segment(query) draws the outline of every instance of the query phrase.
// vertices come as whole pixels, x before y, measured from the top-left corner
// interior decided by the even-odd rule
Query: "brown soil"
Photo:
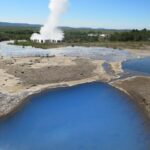
[[[132,97],[140,106],[148,115],[150,118],[150,77],[134,77],[127,79],[123,80],[115,81],[112,85],[122,90]]]
[[[91,63],[87,60],[77,59],[79,60],[74,60],[76,63],[76,65],[64,66],[48,66],[40,68],[31,68],[30,66],[14,65],[10,67],[7,69],[7,73],[11,74],[16,77],[21,79],[20,80],[23,82],[24,85],[34,85],[51,83],[55,83],[67,81],[78,80],[87,78],[93,76],[93,70],[96,69],[96,66]]]

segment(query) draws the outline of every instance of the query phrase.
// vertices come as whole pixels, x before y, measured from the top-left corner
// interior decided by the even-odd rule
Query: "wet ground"
[[[99,59],[107,61],[114,61],[118,62],[127,60],[128,59],[136,58],[137,56],[125,50],[114,49],[108,48],[104,48],[96,47],[98,48],[92,47],[69,47],[52,49],[42,50],[44,49],[39,49],[31,47],[25,47],[12,45],[8,45],[9,42],[1,42],[0,45],[0,54],[1,56],[20,57],[24,57],[28,56],[32,57],[37,56],[54,56],[52,55],[59,56],[78,57],[83,57],[95,59]]]

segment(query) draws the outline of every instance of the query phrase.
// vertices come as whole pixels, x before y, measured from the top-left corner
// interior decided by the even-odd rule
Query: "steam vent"
[[[42,43],[57,43],[61,42],[64,38],[64,32],[60,29],[58,28],[59,24],[60,16],[61,18],[62,13],[64,13],[67,7],[68,0],[50,0],[49,5],[50,14],[49,15],[46,23],[41,27],[40,32],[41,33],[33,33],[30,39],[35,42]]]

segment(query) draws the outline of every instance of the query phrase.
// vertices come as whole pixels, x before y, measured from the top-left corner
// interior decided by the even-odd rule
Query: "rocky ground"
[[[125,79],[121,80],[117,80],[117,81],[111,83],[111,85],[115,86],[116,87],[129,95],[132,99],[136,101],[137,103],[148,115],[150,118],[150,77],[149,77],[135,76],[137,77],[132,77]]]
[[[104,61],[100,60],[93,60],[80,58],[58,57],[32,57],[28,58],[0,58],[0,93],[1,91],[0,98],[0,117],[6,116],[17,109],[21,104],[25,102],[27,97],[35,93],[37,93],[45,89],[47,89],[65,86],[70,86],[82,83],[91,82],[100,80],[101,81],[107,82],[118,77],[118,73],[122,72],[121,66],[121,62],[107,64],[111,70],[109,71],[103,67]]]
[[[28,96],[41,92],[43,90],[60,87],[72,86],[78,84],[96,81],[101,81],[106,82],[119,89],[126,93],[135,100],[136,100],[143,110],[145,110],[150,118],[150,77],[127,77],[123,79],[118,79],[123,72],[121,62],[105,62],[102,60],[94,60],[82,58],[62,57],[39,57],[17,58],[5,58],[1,57],[0,60],[0,117],[5,117],[15,111],[23,104],[26,102]]]

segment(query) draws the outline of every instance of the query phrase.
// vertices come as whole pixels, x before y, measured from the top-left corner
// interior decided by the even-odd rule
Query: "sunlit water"
[[[53,90],[45,92],[30,98],[30,100],[21,110],[11,117],[5,120],[0,120],[0,150],[149,150],[150,148],[150,126],[149,122],[145,119],[143,114],[131,100],[125,95],[113,88],[103,83],[91,83],[69,88]]]
[[[0,42],[0,55],[2,56],[13,57],[17,56],[17,57],[36,56],[50,56],[54,55],[59,56],[64,56],[79,57],[85,57],[95,59],[102,59],[108,61],[123,61],[129,59],[131,59],[136,57],[138,57],[134,55],[125,50],[114,49],[108,48],[92,47],[86,48],[88,47],[71,47],[59,48],[43,50],[44,49],[29,47],[25,47],[23,48],[22,46],[8,45],[9,42]]]
[[[147,58],[134,59],[123,62],[123,69],[126,71],[133,72],[137,74],[141,74],[150,75],[150,57],[145,57]]]

